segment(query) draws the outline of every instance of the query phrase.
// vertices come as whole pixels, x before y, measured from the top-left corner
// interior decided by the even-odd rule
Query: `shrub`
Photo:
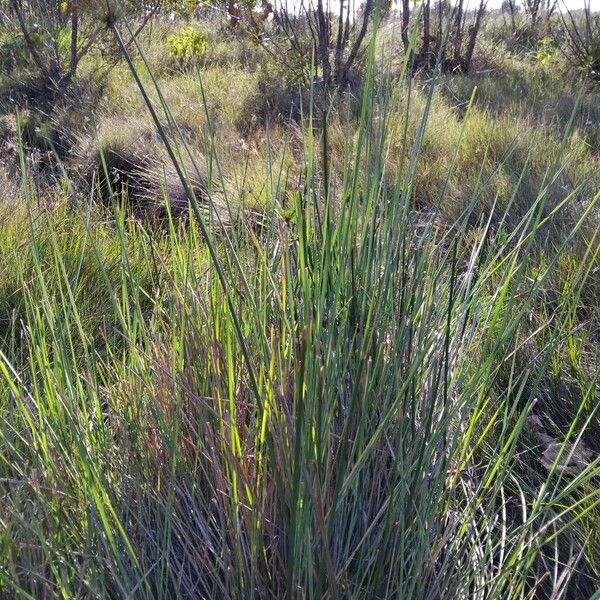
[[[194,12],[196,8],[197,4],[196,0],[164,0],[164,5],[167,9],[185,17],[190,17]]]
[[[207,48],[207,37],[204,31],[195,26],[186,26],[177,34],[170,37],[169,42],[171,56],[178,58],[180,62],[185,64],[202,58],[206,52]]]
[[[592,13],[589,5],[585,5],[583,12],[565,11],[561,16],[567,51],[571,64],[580,70],[596,79],[600,78],[600,14]]]
[[[556,49],[554,43],[554,39],[550,36],[544,36],[538,43],[538,49],[536,53],[536,58],[541,64],[545,66],[551,64],[554,60],[556,56]]]
[[[135,17],[140,15],[141,4],[133,0],[99,2],[92,0],[77,2],[10,2],[11,9],[32,62],[47,85],[63,93],[76,78],[77,72],[83,58],[92,52],[114,41],[110,27],[123,17]],[[136,36],[149,22],[149,16],[141,20]],[[127,36],[126,43],[132,43],[132,37]]]

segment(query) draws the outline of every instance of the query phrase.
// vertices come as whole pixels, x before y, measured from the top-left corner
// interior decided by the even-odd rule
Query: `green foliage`
[[[203,57],[207,49],[208,44],[207,37],[204,31],[198,27],[193,25],[182,28],[179,33],[169,37],[169,43],[171,56],[175,57],[184,63],[197,60]]]
[[[293,48],[286,54],[286,63],[283,76],[286,85],[290,87],[305,86],[310,82],[311,72],[311,68],[310,59],[303,53]]]
[[[561,245],[540,259],[532,250],[545,200],[541,193],[520,220],[508,227],[505,212],[498,213],[500,225],[469,228],[469,209],[450,225],[455,233],[439,242],[437,226],[414,215],[392,190],[412,188],[413,171],[400,171],[394,189],[383,185],[387,130],[377,127],[381,107],[372,95],[358,125],[356,149],[346,155],[344,186],[326,203],[318,150],[327,147],[308,124],[304,130],[306,183],[295,196],[285,226],[277,217],[278,196],[257,231],[243,221],[225,237],[211,207],[185,229],[167,220],[168,236],[118,215],[112,224],[90,209],[69,214],[64,204],[52,211],[6,210],[0,219],[2,239],[0,270],[0,484],[0,593],[15,598],[58,597],[156,597],[295,598],[300,587],[309,598],[332,597],[343,585],[347,597],[463,598],[476,588],[489,597],[501,597],[506,589],[518,590],[517,597],[531,597],[542,585],[552,590],[555,561],[564,569],[561,583],[585,598],[596,584],[593,559],[596,549],[599,463],[569,466],[571,447],[586,448],[596,437],[594,376],[587,368],[577,315],[582,290],[598,261],[597,239],[588,238],[580,261],[569,261],[569,286],[550,315],[539,309],[568,247]],[[573,364],[577,377],[553,407],[547,392],[548,365]],[[581,558],[565,567],[556,546]],[[273,190],[284,175],[271,162]],[[24,196],[35,195],[33,182],[24,177]],[[561,454],[554,460],[540,462],[550,447]],[[552,415],[567,417],[566,426],[556,429]],[[542,431],[529,425],[532,412],[542,422]],[[58,560],[61,570],[35,571]]]
[[[538,48],[536,54],[536,58],[542,65],[546,66],[551,64],[555,60],[556,56],[557,50],[555,46],[554,39],[550,36],[546,36],[539,40],[538,44]]]
[[[196,8],[197,4],[197,0],[165,0],[163,4],[166,9],[174,12],[181,15],[187,16],[191,16]]]
[[[197,134],[206,152],[208,200],[188,194],[192,222],[141,222],[116,208],[112,215],[88,204],[98,188],[41,186],[22,146],[17,147],[20,169],[9,192],[0,189],[0,597],[15,598],[335,598],[591,598],[599,586],[600,527],[597,338],[600,321],[596,277],[600,264],[597,193],[585,187],[596,176],[597,162],[579,138],[519,119],[464,105],[461,112],[436,98],[438,84],[408,85],[405,70],[396,80],[374,79],[373,50],[360,100],[339,93],[332,107],[324,96],[306,102],[297,121],[285,128],[278,122],[250,133],[243,152],[232,125],[244,105],[275,111],[282,83],[275,68],[258,72],[219,67],[203,73],[204,105],[193,77],[165,77],[140,101],[131,92],[131,80],[120,73],[119,86],[128,95],[123,107],[143,130],[115,117],[108,134],[93,131],[111,173],[132,147],[146,162],[135,164],[130,177],[158,170],[163,188],[143,191],[172,200],[167,178],[175,176],[182,188],[202,171],[189,138]],[[132,199],[121,167],[112,180],[123,184],[106,192],[112,206]],[[263,202],[248,212],[243,189],[249,178]],[[229,192],[230,158],[237,152],[241,184]],[[140,115],[143,105],[156,111],[151,126]],[[180,130],[173,126],[175,110],[189,119]],[[161,162],[170,149],[171,172]],[[152,81],[140,74],[140,87]]]

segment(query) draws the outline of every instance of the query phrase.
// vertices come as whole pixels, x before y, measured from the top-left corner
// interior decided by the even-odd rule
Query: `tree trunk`
[[[516,31],[516,8],[515,1],[517,0],[508,0],[509,9],[511,21],[511,32],[514,34]]]
[[[410,15],[410,0],[402,0],[402,30],[401,32],[402,40],[405,52],[408,52],[410,43],[409,38],[408,32]]]
[[[455,66],[461,65],[461,56],[463,36],[463,0],[459,0],[456,11],[457,10],[455,22],[454,51],[454,62]]]
[[[428,69],[431,65],[432,61],[430,55],[431,38],[430,27],[430,0],[426,0],[424,5],[423,26],[423,50],[422,50],[425,61],[425,64]]]
[[[239,25],[241,18],[241,10],[236,5],[235,0],[228,0],[227,12],[229,17],[229,24],[230,28],[235,29]]]
[[[438,22],[437,33],[436,46],[435,50],[439,55],[441,63],[443,64],[445,60],[445,45],[443,41],[444,34],[443,23],[443,5],[442,0],[438,0]]]
[[[464,60],[463,67],[465,72],[469,72],[478,34],[480,29],[482,20],[485,10],[487,0],[481,0],[476,16],[474,25],[470,28],[468,44]]]
[[[361,28],[355,40],[347,60],[344,66],[341,81],[345,81],[346,78],[357,56],[367,31],[368,25],[374,6],[374,0],[367,0],[363,11]]]
[[[345,33],[344,30],[344,0],[339,0],[338,30],[337,35],[335,54],[335,71],[338,72],[341,70],[342,64],[342,58],[343,54]]]
[[[318,0],[317,8],[318,30],[318,40],[317,57],[322,69],[322,74],[323,82],[327,85],[331,83],[331,67],[329,59],[329,29],[323,6],[323,0]]]

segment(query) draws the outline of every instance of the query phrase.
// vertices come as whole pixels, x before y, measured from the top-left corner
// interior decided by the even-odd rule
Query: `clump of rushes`
[[[131,1],[120,2],[116,0],[78,0],[74,2],[65,3],[65,9],[70,11],[75,10],[83,14],[88,14],[102,22],[108,27],[115,25],[123,16],[126,9],[134,5]]]
[[[414,213],[411,197],[435,85],[430,86],[414,144],[387,126],[393,105],[412,98],[403,83],[384,81],[379,94],[373,90],[373,42],[356,139],[345,148],[341,174],[331,172],[327,116],[314,128],[312,105],[306,108],[303,126],[305,149],[304,178],[285,220],[281,218],[277,166],[269,163],[274,205],[258,231],[240,226],[223,235],[217,220],[199,209],[184,167],[185,139],[162,133],[198,221],[183,231],[171,218],[167,237],[121,218],[107,224],[88,210],[76,215],[66,231],[61,213],[38,214],[32,206],[16,243],[3,249],[1,280],[22,315],[3,330],[0,349],[0,594],[7,597],[190,598],[589,598],[598,589],[599,456],[590,451],[576,470],[565,471],[564,464],[598,426],[598,372],[589,367],[582,294],[599,265],[598,228],[589,227],[599,196],[591,196],[573,226],[543,259],[536,234],[569,205],[569,194],[547,211],[547,187],[561,170],[561,149],[530,207],[508,227],[511,196],[502,211],[491,205],[472,228],[472,213],[482,189],[475,187],[470,205],[443,230],[435,213]],[[567,362],[576,376],[569,380],[577,400],[567,426],[555,433],[547,413],[549,373]],[[544,294],[575,246],[581,253],[552,312],[544,312]],[[392,186],[385,184],[388,146],[402,143],[409,157]],[[148,103],[157,125],[178,132],[165,103],[159,110]],[[221,178],[218,156],[209,154],[208,187]],[[556,442],[550,461],[540,431]],[[107,335],[96,338],[100,306]],[[23,196],[36,197],[24,170]],[[2,226],[21,217],[8,215]]]

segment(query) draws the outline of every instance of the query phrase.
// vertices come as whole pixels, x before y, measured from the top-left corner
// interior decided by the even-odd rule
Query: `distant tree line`
[[[397,19],[400,26],[400,49],[408,59],[413,71],[439,68],[443,71],[471,71],[477,43],[488,13],[488,0],[479,0],[475,8],[468,8],[467,0],[400,0],[396,8],[387,0],[367,0],[354,12],[351,0],[340,0],[332,4],[323,0],[302,1],[291,9],[282,4],[274,5],[268,0],[214,0],[210,2],[185,0],[0,0],[0,20],[13,25],[20,32],[33,62],[42,76],[56,89],[65,89],[75,77],[82,59],[95,48],[111,48],[111,30],[106,26],[122,20],[129,24],[123,30],[127,45],[131,45],[152,19],[161,12],[191,18],[205,7],[217,8],[226,17],[231,30],[248,32],[256,43],[268,46],[262,34],[265,22],[273,17],[275,32],[267,42],[283,44],[288,50],[274,53],[292,73],[295,69],[304,77],[313,61],[316,66],[319,80],[325,87],[347,85],[351,80],[357,64],[364,55],[365,40],[374,20]],[[580,67],[592,72],[600,71],[600,24],[586,0],[582,11],[572,13],[561,8],[556,0],[505,0],[500,11],[511,36],[516,38],[525,31],[536,42],[558,22],[569,55]]]

